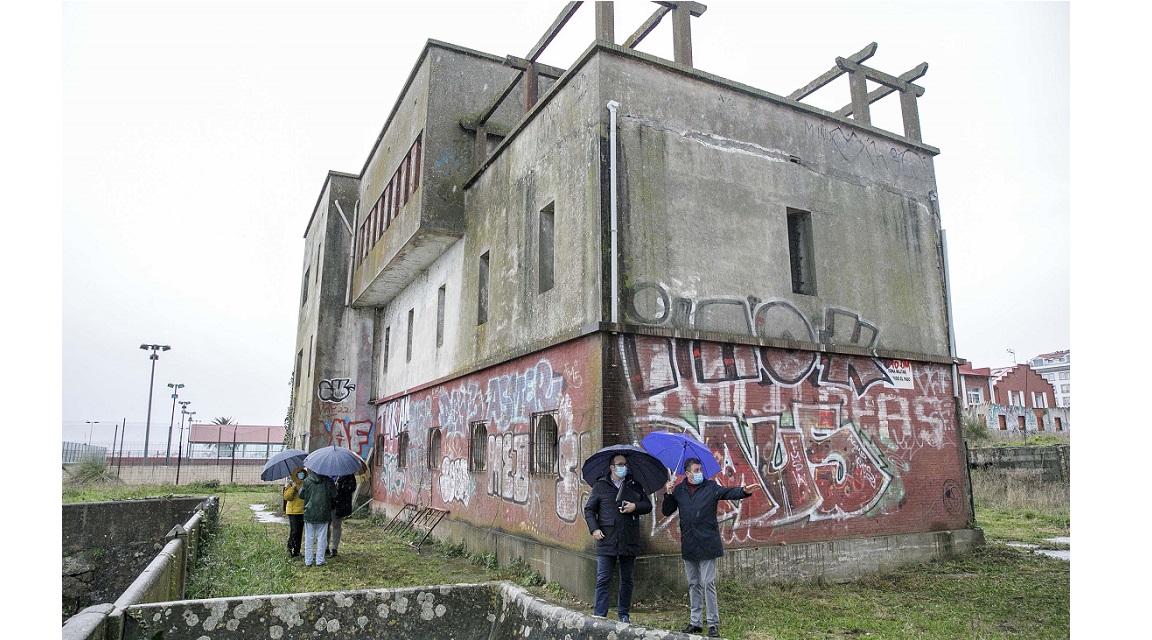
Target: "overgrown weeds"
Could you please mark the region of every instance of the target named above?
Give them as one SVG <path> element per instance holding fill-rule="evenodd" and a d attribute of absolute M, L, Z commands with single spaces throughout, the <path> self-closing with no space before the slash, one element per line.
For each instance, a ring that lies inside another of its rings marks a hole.
<path fill-rule="evenodd" d="M 74 486 L 81 486 L 95 485 L 99 486 L 108 485 L 117 486 L 123 482 L 109 471 L 107 460 L 101 456 L 86 456 L 81 458 L 66 471 L 70 474 L 68 484 Z"/>

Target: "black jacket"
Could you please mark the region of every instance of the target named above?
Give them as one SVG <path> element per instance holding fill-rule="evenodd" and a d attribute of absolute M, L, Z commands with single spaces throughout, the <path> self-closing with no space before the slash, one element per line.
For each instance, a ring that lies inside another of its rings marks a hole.
<path fill-rule="evenodd" d="M 353 498 L 357 485 L 355 475 L 346 475 L 340 477 L 336 484 L 337 492 L 332 504 L 333 515 L 342 518 L 347 517 L 352 513 Z"/>
<path fill-rule="evenodd" d="M 750 496 L 740 487 L 725 488 L 713 481 L 707 479 L 693 492 L 689 493 L 688 484 L 685 480 L 676 485 L 671 495 L 665 494 L 660 511 L 665 516 L 669 516 L 679 510 L 679 525 L 681 537 L 681 553 L 685 560 L 698 561 L 717 558 L 723 555 L 723 547 L 718 530 L 717 505 L 720 500 L 737 500 Z"/>
<path fill-rule="evenodd" d="M 644 494 L 638 483 L 630 475 L 625 478 L 621 493 L 621 500 L 636 504 L 636 510 L 627 514 L 620 513 L 617 499 L 618 489 L 607 476 L 599 478 L 592 488 L 591 494 L 584 508 L 584 515 L 590 534 L 599 528 L 604 535 L 603 539 L 597 541 L 597 554 L 617 556 L 622 555 L 638 555 L 640 550 L 640 529 L 639 516 L 651 512 L 653 506 L 648 496 Z"/>

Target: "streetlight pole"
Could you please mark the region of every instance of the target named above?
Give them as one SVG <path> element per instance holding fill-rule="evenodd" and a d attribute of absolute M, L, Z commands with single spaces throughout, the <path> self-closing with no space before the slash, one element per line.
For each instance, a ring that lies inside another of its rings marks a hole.
<path fill-rule="evenodd" d="M 184 430 L 183 419 L 182 420 L 179 442 L 178 453 L 177 470 L 175 480 L 175 484 L 178 485 L 179 481 L 181 465 L 183 453 L 182 454 L 183 434 Z M 193 412 L 186 412 L 189 417 L 188 419 L 189 429 L 190 430 L 192 417 L 190 417 L 196 413 L 194 410 Z"/>
<path fill-rule="evenodd" d="M 167 386 L 173 389 L 172 398 L 173 399 L 172 410 L 170 420 L 170 425 L 167 440 L 167 444 L 165 460 L 165 465 L 169 464 L 170 458 L 170 454 L 171 436 L 173 431 L 174 421 L 174 411 L 178 396 L 179 389 L 183 388 L 185 385 L 177 383 L 168 383 Z"/>
<path fill-rule="evenodd" d="M 141 344 L 140 349 L 147 351 L 151 350 L 152 352 L 149 357 L 152 361 L 149 396 L 148 403 L 148 413 L 146 421 L 146 430 L 143 461 L 146 466 L 148 462 L 148 451 L 150 431 L 150 422 L 154 380 L 155 366 L 159 356 L 157 352 L 170 350 L 170 345 L 146 344 Z"/>
<path fill-rule="evenodd" d="M 89 433 L 87 445 L 90 449 L 91 446 L 92 432 L 93 426 L 91 425 L 99 424 L 99 421 L 85 421 L 85 423 L 90 425 L 89 429 Z"/>

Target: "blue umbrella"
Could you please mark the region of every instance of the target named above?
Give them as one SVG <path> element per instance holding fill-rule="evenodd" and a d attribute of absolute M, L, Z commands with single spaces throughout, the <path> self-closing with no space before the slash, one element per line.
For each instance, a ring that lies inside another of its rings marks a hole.
<path fill-rule="evenodd" d="M 340 476 L 361 473 L 367 469 L 367 465 L 361 457 L 347 448 L 332 445 L 314 451 L 307 455 L 304 461 L 304 467 L 318 474 L 332 476 Z"/>
<path fill-rule="evenodd" d="M 583 479 L 591 486 L 600 478 L 610 473 L 611 459 L 617 455 L 624 455 L 627 459 L 629 475 L 638 482 L 646 495 L 660 490 L 668 480 L 667 472 L 662 462 L 649 453 L 638 447 L 631 445 L 612 445 L 601 449 L 592 454 L 584 463 L 581 470 Z"/>
<path fill-rule="evenodd" d="M 289 477 L 295 469 L 303 467 L 308 453 L 301 449 L 284 449 L 268 459 L 264 466 L 260 476 L 262 480 L 271 481 Z"/>
<path fill-rule="evenodd" d="M 641 443 L 646 450 L 657 458 L 669 469 L 678 474 L 684 474 L 684 461 L 689 458 L 696 458 L 701 461 L 705 478 L 710 478 L 720 472 L 720 466 L 716 461 L 710 449 L 699 441 L 685 434 L 666 431 L 657 431 L 649 434 L 643 438 Z"/>

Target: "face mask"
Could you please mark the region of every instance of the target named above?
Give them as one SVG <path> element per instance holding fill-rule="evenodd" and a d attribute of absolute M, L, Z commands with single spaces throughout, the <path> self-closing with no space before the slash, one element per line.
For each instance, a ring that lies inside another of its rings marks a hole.
<path fill-rule="evenodd" d="M 702 472 L 696 472 L 690 476 L 689 480 L 691 484 L 697 484 L 697 485 L 702 483 L 704 479 Z"/>
<path fill-rule="evenodd" d="M 627 474 L 628 470 L 627 466 L 618 466 L 614 468 L 614 472 L 618 478 L 624 478 Z"/>

